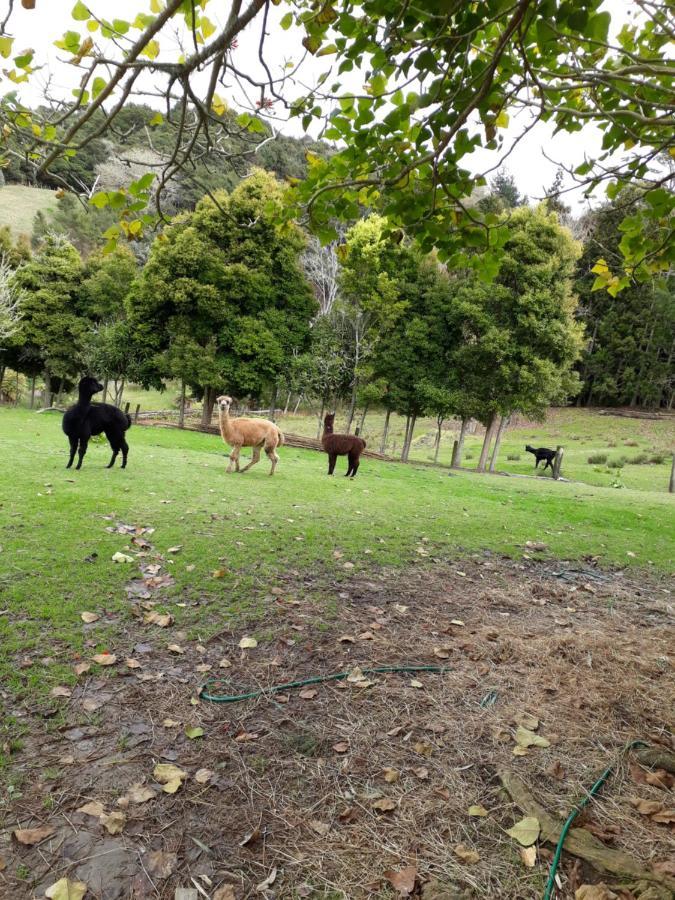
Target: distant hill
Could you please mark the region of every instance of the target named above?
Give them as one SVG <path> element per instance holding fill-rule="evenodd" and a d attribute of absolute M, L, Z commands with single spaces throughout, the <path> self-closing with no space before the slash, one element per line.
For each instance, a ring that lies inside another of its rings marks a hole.
<path fill-rule="evenodd" d="M 21 233 L 31 236 L 33 228 L 33 221 L 35 214 L 39 211 L 47 212 L 52 210 L 56 205 L 55 191 L 51 190 L 14 184 L 6 184 L 0 187 L 0 226 L 6 225 L 10 227 L 14 236 L 18 237 Z"/>

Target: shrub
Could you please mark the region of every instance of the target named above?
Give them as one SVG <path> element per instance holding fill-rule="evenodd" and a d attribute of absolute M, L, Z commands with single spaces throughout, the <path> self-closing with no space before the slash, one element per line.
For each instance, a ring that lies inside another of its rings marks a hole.
<path fill-rule="evenodd" d="M 469 451 L 464 454 L 465 459 L 470 459 L 474 458 L 474 453 L 470 451 Z"/>
<path fill-rule="evenodd" d="M 660 453 L 656 453 L 649 457 L 649 462 L 653 464 L 659 465 L 663 463 L 665 458 L 664 454 Z"/>
<path fill-rule="evenodd" d="M 626 463 L 633 465 L 640 465 L 644 464 L 649 463 L 650 459 L 647 453 L 641 453 L 634 456 L 635 457 L 626 458 Z"/>
<path fill-rule="evenodd" d="M 619 458 L 608 460 L 607 467 L 611 469 L 619 469 L 624 467 L 626 461 L 624 457 L 619 457 Z"/>
<path fill-rule="evenodd" d="M 589 455 L 588 459 L 588 463 L 594 465 L 602 464 L 606 463 L 608 458 L 606 453 L 598 453 Z"/>
<path fill-rule="evenodd" d="M 513 461 L 517 461 L 521 459 L 521 458 L 520 454 L 512 453 L 511 454 L 507 454 L 507 460 Z"/>

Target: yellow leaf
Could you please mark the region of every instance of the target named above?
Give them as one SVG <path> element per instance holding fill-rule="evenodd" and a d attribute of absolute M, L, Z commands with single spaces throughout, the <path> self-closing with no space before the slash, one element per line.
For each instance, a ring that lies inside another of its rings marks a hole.
<path fill-rule="evenodd" d="M 591 272 L 595 274 L 601 275 L 609 273 L 609 267 L 604 259 L 599 259 L 596 264 L 592 267 Z"/>
<path fill-rule="evenodd" d="M 252 649 L 257 647 L 258 643 L 255 638 L 248 636 L 244 636 L 240 641 L 238 646 L 242 649 Z"/>
<path fill-rule="evenodd" d="M 150 8 L 153 13 L 160 13 L 163 9 L 163 5 L 160 0 L 151 0 Z"/>
<path fill-rule="evenodd" d="M 141 52 L 141 54 L 146 56 L 152 60 L 156 59 L 160 51 L 160 47 L 159 43 L 155 40 L 151 40 L 146 45 Z"/>
<path fill-rule="evenodd" d="M 102 815 L 99 821 L 106 829 L 110 834 L 115 835 L 121 833 L 126 823 L 126 815 L 122 812 L 118 811 L 114 811 L 107 815 Z"/>
<path fill-rule="evenodd" d="M 509 123 L 509 116 L 506 112 L 502 110 L 498 115 L 495 121 L 495 125 L 500 128 L 506 128 Z"/>
<path fill-rule="evenodd" d="M 515 739 L 517 744 L 521 747 L 526 748 L 532 746 L 545 748 L 550 746 L 550 742 L 546 739 L 521 725 L 517 727 Z"/>
<path fill-rule="evenodd" d="M 535 846 L 531 846 L 526 848 L 520 848 L 520 855 L 523 862 L 526 867 L 531 868 L 535 867 L 537 856 L 537 850 Z"/>
<path fill-rule="evenodd" d="M 159 783 L 163 785 L 162 790 L 167 793 L 174 793 L 181 787 L 183 780 L 187 777 L 187 773 L 175 765 L 169 764 L 157 764 L 153 772 L 153 776 Z"/>
<path fill-rule="evenodd" d="M 217 116 L 223 116 L 228 109 L 229 108 L 227 103 L 219 94 L 214 94 L 212 102 L 212 108 L 214 112 Z"/>
<path fill-rule="evenodd" d="M 45 890 L 45 897 L 51 900 L 82 900 L 87 892 L 88 887 L 86 883 L 78 881 L 72 881 L 64 877 Z"/>
<path fill-rule="evenodd" d="M 488 810 L 480 804 L 469 806 L 468 811 L 468 815 L 476 817 L 484 817 L 489 815 Z"/>
<path fill-rule="evenodd" d="M 540 824 L 537 818 L 533 817 L 525 817 L 518 822 L 511 828 L 505 832 L 515 839 L 524 847 L 528 847 L 535 843 L 540 834 Z"/>
<path fill-rule="evenodd" d="M 467 847 L 463 844 L 458 844 L 452 849 L 457 857 L 468 864 L 474 864 L 480 861 L 480 856 L 478 852 Z"/>

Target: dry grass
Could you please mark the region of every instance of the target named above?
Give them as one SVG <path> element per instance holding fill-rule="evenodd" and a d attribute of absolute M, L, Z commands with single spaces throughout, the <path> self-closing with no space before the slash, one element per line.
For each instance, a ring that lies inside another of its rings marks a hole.
<path fill-rule="evenodd" d="M 540 847 L 536 867 L 525 869 L 514 841 L 504 832 L 521 816 L 499 786 L 498 769 L 512 767 L 550 811 L 563 817 L 626 743 L 639 737 L 672 748 L 667 720 L 673 695 L 671 596 L 665 583 L 637 583 L 622 575 L 478 556 L 450 569 L 425 562 L 405 575 L 383 571 L 337 588 L 321 579 L 288 575 L 268 597 L 267 627 L 255 650 L 239 651 L 238 642 L 247 629 L 226 630 L 205 645 L 164 631 L 149 638 L 129 635 L 113 648 L 122 660 L 127 652 L 142 661 L 141 680 L 132 672 L 84 681 L 69 700 L 64 725 L 45 737 L 36 719 L 18 764 L 24 776 L 23 794 L 6 814 L 5 826 L 49 821 L 58 831 L 39 851 L 0 844 L 8 865 L 0 877 L 0 896 L 32 897 L 67 870 L 88 882 L 95 897 L 173 897 L 176 886 L 199 884 L 209 897 L 219 884 L 232 883 L 237 898 L 256 896 L 255 886 L 278 869 L 269 897 L 394 897 L 383 873 L 413 865 L 418 871 L 416 894 L 428 898 L 540 898 L 551 848 Z M 668 799 L 663 790 L 635 782 L 626 761 L 593 805 L 584 822 L 648 866 L 671 853 L 668 828 L 637 814 L 629 798 Z M 355 668 L 407 663 L 448 665 L 446 675 L 401 675 L 376 676 L 369 688 L 334 682 L 303 698 L 298 690 L 237 705 L 191 704 L 203 665 L 230 676 L 229 691 Z M 173 761 L 189 774 L 182 790 L 130 808 L 124 833 L 104 839 L 96 821 L 74 810 L 92 798 L 110 808 L 134 781 L 154 785 L 151 773 L 157 761 Z M 523 713 L 537 718 L 550 746 L 513 756 L 515 728 Z M 573 897 L 575 885 L 601 876 L 564 859 L 560 897 Z M 177 853 L 174 874 L 162 879 L 147 868 L 149 849 Z M 84 696 L 107 696 L 101 709 L 88 718 L 81 709 Z M 452 851 L 460 843 L 478 852 L 481 860 L 469 866 Z M 184 724 L 203 726 L 205 738 L 189 741 L 182 732 Z M 17 863 L 35 873 L 31 889 L 15 877 Z M 204 766 L 214 771 L 209 784 L 197 784 L 194 774 Z M 475 819 L 466 810 L 481 803 L 490 815 Z M 186 653 L 172 656 L 165 647 L 177 642 Z M 391 811 L 376 810 L 381 799 L 393 801 Z M 181 722 L 181 726 L 163 727 L 165 717 Z M 385 780 L 385 769 L 397 772 L 396 781 Z M 57 762 L 72 754 L 75 766 Z M 224 656 L 232 668 L 217 668 Z"/>

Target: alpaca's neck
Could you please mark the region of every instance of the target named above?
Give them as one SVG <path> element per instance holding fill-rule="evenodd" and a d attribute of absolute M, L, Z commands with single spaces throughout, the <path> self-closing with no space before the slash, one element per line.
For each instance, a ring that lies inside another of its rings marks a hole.
<path fill-rule="evenodd" d="M 91 405 L 93 395 L 88 392 L 79 392 L 78 397 L 78 406 L 85 408 Z"/>
<path fill-rule="evenodd" d="M 233 432 L 232 425 L 232 421 L 227 410 L 219 409 L 219 422 L 221 435 L 225 440 L 229 442 Z"/>

